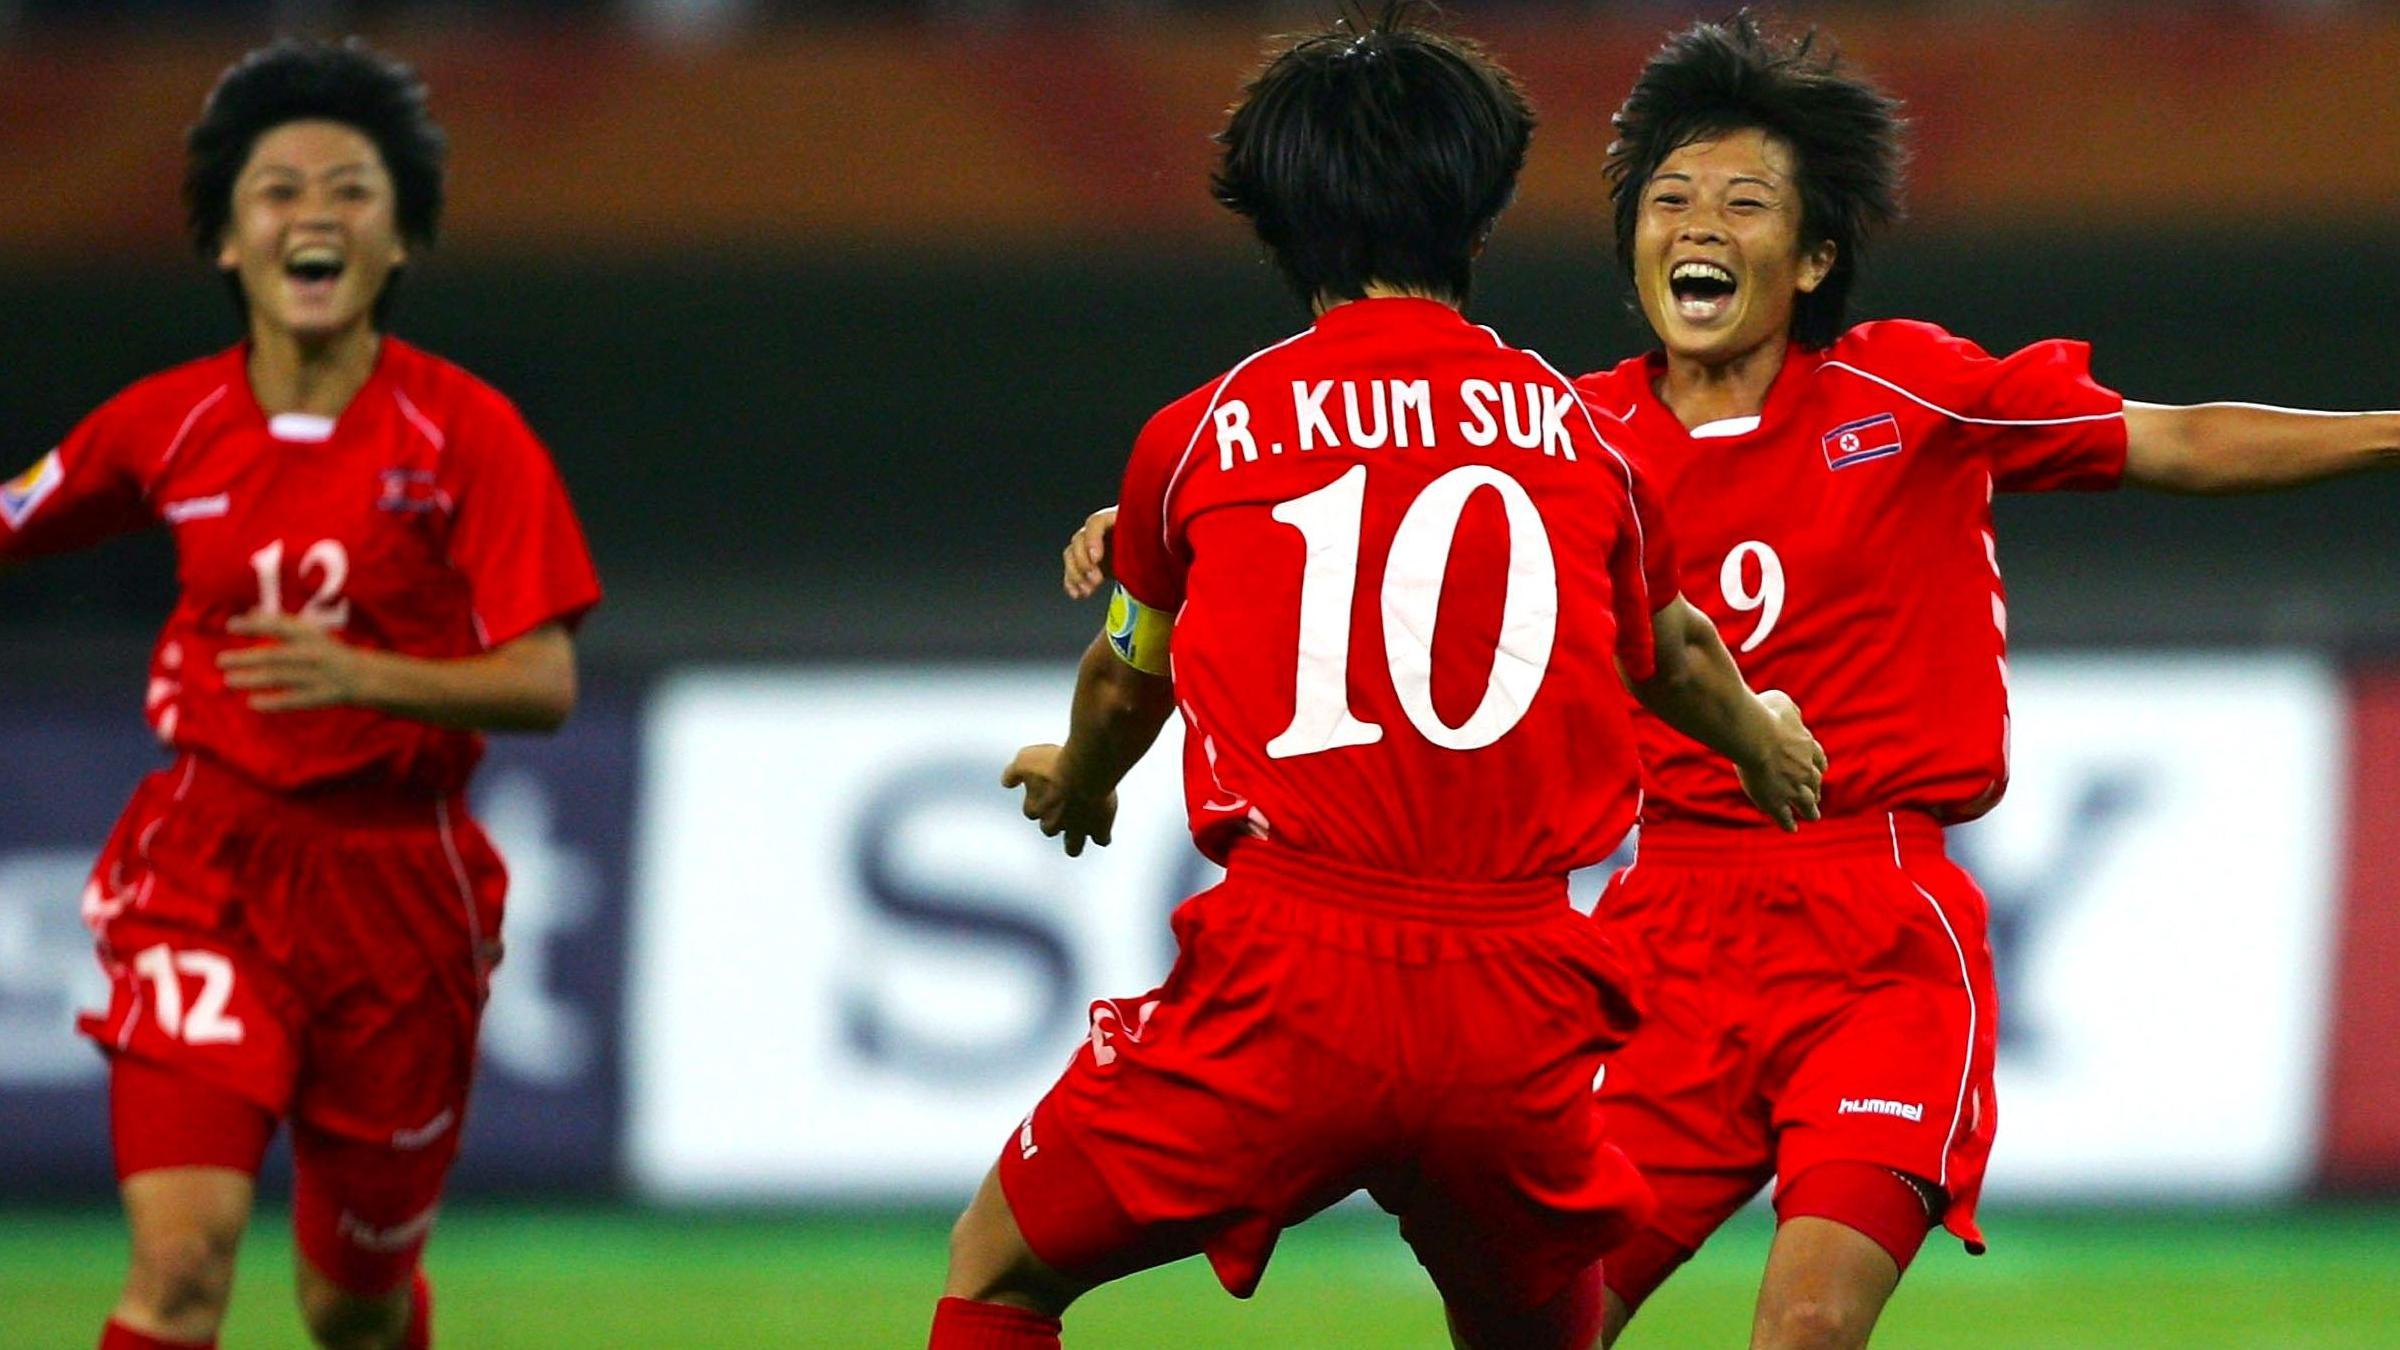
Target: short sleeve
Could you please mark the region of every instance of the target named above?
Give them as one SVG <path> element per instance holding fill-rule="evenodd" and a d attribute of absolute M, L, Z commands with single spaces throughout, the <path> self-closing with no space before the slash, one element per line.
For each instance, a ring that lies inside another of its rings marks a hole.
<path fill-rule="evenodd" d="M 1198 416 L 1183 401 L 1152 418 L 1138 437 L 1122 482 L 1118 514 L 1112 537 L 1111 569 L 1131 597 L 1150 609 L 1173 613 L 1183 602 L 1188 563 L 1175 538 L 1168 499 L 1194 439 Z"/>
<path fill-rule="evenodd" d="M 1680 595 L 1676 548 L 1658 499 L 1639 471 L 1627 466 L 1629 511 L 1627 528 L 1620 533 L 1611 567 L 1612 596 L 1617 628 L 1617 656 L 1629 679 L 1645 680 L 1655 672 L 1654 615 Z"/>
<path fill-rule="evenodd" d="M 496 399 L 454 449 L 459 477 L 448 545 L 449 562 L 467 578 L 480 637 L 487 647 L 499 647 L 553 620 L 573 625 L 600 599 L 601 590 L 582 530 L 550 455 L 512 407 Z"/>
<path fill-rule="evenodd" d="M 1925 324 L 1874 325 L 1902 341 L 1891 344 L 1901 359 L 1892 374 L 1911 381 L 1907 367 L 1927 361 L 1925 394 L 1942 400 L 1942 410 L 1958 415 L 1967 438 L 1988 458 L 1995 488 L 2011 492 L 2112 489 L 2122 480 L 2127 447 L 2122 395 L 2093 378 L 2089 344 L 2068 338 L 2042 341 L 1995 359 L 1976 344 Z M 1931 349 L 1910 354 L 1915 338 L 1930 338 Z"/>
<path fill-rule="evenodd" d="M 88 416 L 63 442 L 15 478 L 0 485 L 0 558 L 21 558 L 73 550 L 152 524 L 140 477 L 129 463 L 127 437 L 121 432 L 124 419 L 111 404 Z"/>

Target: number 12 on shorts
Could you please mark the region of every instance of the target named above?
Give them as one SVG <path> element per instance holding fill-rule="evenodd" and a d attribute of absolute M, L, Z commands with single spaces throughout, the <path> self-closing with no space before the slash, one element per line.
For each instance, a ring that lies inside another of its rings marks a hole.
<path fill-rule="evenodd" d="M 1410 723 L 1433 745 L 1467 752 L 1495 743 L 1522 719 L 1545 679 L 1556 636 L 1558 597 L 1555 560 L 1545 523 L 1526 489 L 1507 473 L 1487 465 L 1466 465 L 1438 476 L 1409 504 L 1393 536 L 1379 593 L 1386 657 L 1396 695 Z M 1358 464 L 1328 485 L 1275 507 L 1273 518 L 1300 531 L 1306 546 L 1301 587 L 1294 715 L 1291 724 L 1265 746 L 1270 758 L 1287 758 L 1379 742 L 1384 730 L 1355 716 L 1348 704 L 1349 623 L 1358 575 L 1368 468 Z M 1432 698 L 1432 645 L 1442 584 L 1467 502 L 1476 490 L 1488 487 L 1500 494 L 1511 542 L 1497 653 L 1478 707 L 1456 727 L 1442 721 Z"/>
<path fill-rule="evenodd" d="M 240 1044 L 245 1030 L 240 1019 L 224 1015 L 235 983 L 232 963 L 220 953 L 202 950 L 175 951 L 162 943 L 145 949 L 133 957 L 133 969 L 152 986 L 152 1012 L 163 1031 L 189 1045 Z M 200 980 L 197 997 L 187 1004 L 181 977 L 187 975 Z"/>

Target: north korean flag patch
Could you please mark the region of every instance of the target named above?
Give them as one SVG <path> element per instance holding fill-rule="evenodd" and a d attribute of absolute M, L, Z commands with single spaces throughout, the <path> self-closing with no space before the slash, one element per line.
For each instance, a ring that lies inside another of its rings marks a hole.
<path fill-rule="evenodd" d="M 17 478 L 0 486 L 0 518 L 11 530 L 20 529 L 40 505 L 63 483 L 63 470 L 58 453 L 54 450 Z"/>
<path fill-rule="evenodd" d="M 388 469 L 381 474 L 381 489 L 376 506 L 381 510 L 406 514 L 417 514 L 449 510 L 451 505 L 449 495 L 437 487 L 435 475 L 430 470 Z"/>
<path fill-rule="evenodd" d="M 1895 415 L 1884 413 L 1843 424 L 1825 433 L 1822 439 L 1823 452 L 1830 469 L 1839 470 L 1870 461 L 1897 455 L 1904 449 L 1899 427 Z"/>

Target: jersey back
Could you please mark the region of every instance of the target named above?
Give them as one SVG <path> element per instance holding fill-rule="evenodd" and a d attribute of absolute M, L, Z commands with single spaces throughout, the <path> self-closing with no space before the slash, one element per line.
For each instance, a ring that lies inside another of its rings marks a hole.
<path fill-rule="evenodd" d="M 1114 544 L 1117 575 L 1134 600 L 1175 614 L 1171 669 L 1186 734 L 1187 803 L 1196 840 L 1219 860 L 1240 838 L 1258 837 L 1368 868 L 1464 882 L 1550 877 L 1606 857 L 1631 823 L 1638 799 L 1630 704 L 1619 670 L 1641 678 L 1651 670 L 1651 614 L 1673 598 L 1673 550 L 1628 459 L 1556 371 L 1436 302 L 1389 297 L 1329 309 L 1310 330 L 1257 354 L 1157 415 L 1141 434 L 1126 474 Z"/>
<path fill-rule="evenodd" d="M 1686 429 L 1654 393 L 1663 358 L 1636 358 L 1577 382 L 1594 407 L 1624 418 L 1636 434 L 1629 442 L 1678 525 L 1684 594 L 1714 620 L 1752 687 L 1791 694 L 1829 756 L 1822 807 L 1828 816 L 1920 809 L 1946 822 L 1974 819 L 1998 801 L 2008 779 L 2007 609 L 1990 509 L 1994 492 L 2111 488 L 2121 476 L 2126 446 L 2121 396 L 2093 381 L 2084 344 L 2052 340 L 2000 359 L 1929 324 L 1894 321 L 1859 325 L 1827 349 L 1790 352 L 1758 418 Z M 1755 826 L 1758 822 L 1729 765 L 1645 712 L 1639 720 L 1647 792 L 1643 820 Z"/>
<path fill-rule="evenodd" d="M 572 621 L 599 599 L 598 583 L 579 527 L 548 454 L 505 398 L 459 368 L 387 336 L 373 373 L 339 418 L 264 415 L 251 392 L 242 347 L 144 379 L 101 407 L 13 487 L 12 507 L 0 513 L 0 558 L 80 548 L 114 533 L 162 524 L 175 536 L 180 597 L 154 648 L 146 707 L 153 730 L 168 747 L 205 754 L 273 790 L 366 783 L 437 795 L 459 791 L 480 754 L 480 737 L 357 707 L 261 713 L 223 680 L 216 657 L 249 641 L 227 631 L 233 617 L 265 611 L 298 617 L 358 646 L 435 659 L 474 656 L 552 620 Z"/>

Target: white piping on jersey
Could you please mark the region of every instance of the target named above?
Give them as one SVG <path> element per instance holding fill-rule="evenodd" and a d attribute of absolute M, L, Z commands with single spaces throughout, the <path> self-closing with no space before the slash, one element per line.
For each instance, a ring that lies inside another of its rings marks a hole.
<path fill-rule="evenodd" d="M 200 400 L 189 412 L 164 453 L 145 488 L 145 496 L 155 490 L 160 480 L 164 477 L 199 418 L 228 392 L 230 385 L 222 385 Z"/>
<path fill-rule="evenodd" d="M 1583 415 L 1594 438 L 1619 465 L 1625 480 L 1629 513 L 1635 529 L 1637 546 L 1637 559 L 1646 578 L 1646 534 L 1634 485 L 1634 473 L 1628 460 L 1600 431 L 1588 405 L 1574 384 L 1537 352 L 1527 349 L 1514 349 L 1531 358 L 1565 389 Z M 1494 330 L 1487 326 L 1476 325 L 1505 350 L 1507 345 Z"/>
<path fill-rule="evenodd" d="M 1253 815 L 1257 814 L 1249 799 L 1226 785 L 1218 771 L 1218 752 L 1213 741 L 1188 701 L 1179 701 L 1178 706 L 1190 730 L 1190 734 L 1198 737 L 1213 784 L 1223 799 L 1206 801 L 1199 807 L 1199 811 L 1225 813 L 1248 809 Z"/>
<path fill-rule="evenodd" d="M 1966 1100 L 1967 1086 L 1973 1063 L 1979 1014 L 1970 972 L 1959 940 L 1940 904 L 1909 875 L 1902 859 L 1896 813 L 1887 813 L 1887 824 L 1892 840 L 1895 865 L 1900 874 L 1934 911 L 1957 956 L 1969 1012 L 1966 1048 L 1951 1122 L 1943 1143 L 1939 1169 L 1939 1184 L 1948 1191 L 1947 1170 L 1951 1146 L 1956 1136 Z"/>
<path fill-rule="evenodd" d="M 1218 382 L 1195 425 L 1186 449 L 1170 477 L 1161 499 L 1161 545 L 1171 549 L 1171 502 L 1191 459 L 1203 431 L 1212 419 L 1217 405 L 1233 378 L 1251 363 L 1265 355 L 1310 335 L 1317 330 L 1312 327 L 1254 352 L 1232 367 Z"/>
<path fill-rule="evenodd" d="M 400 390 L 395 388 L 392 394 L 402 412 L 431 443 L 438 455 L 446 449 L 446 439 L 438 427 Z"/>
<path fill-rule="evenodd" d="M 2118 419 L 2124 416 L 2123 411 L 2040 419 L 2004 419 L 1975 417 L 1959 413 L 1932 402 L 1888 379 L 1838 360 L 1826 360 L 1821 368 L 1843 370 L 1882 386 L 1932 411 L 1958 422 L 1976 425 L 2016 427 L 2064 425 Z"/>
<path fill-rule="evenodd" d="M 484 942 L 479 913 L 461 855 L 455 841 L 446 798 L 435 802 L 438 825 L 445 853 L 458 885 L 476 960 L 481 961 Z"/>
<path fill-rule="evenodd" d="M 129 1003 L 128 1008 L 116 1041 L 116 1047 L 120 1052 L 129 1049 L 144 1004 L 144 996 L 139 992 L 141 985 L 138 979 L 133 982 L 136 993 Z M 123 963 L 111 961 L 110 968 L 112 979 L 122 976 L 126 970 Z"/>

